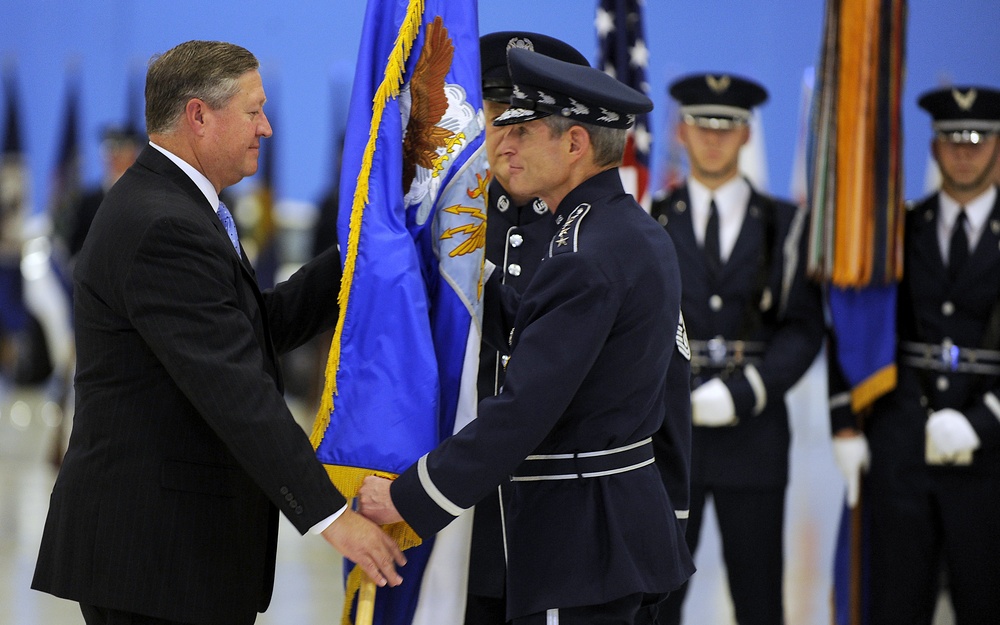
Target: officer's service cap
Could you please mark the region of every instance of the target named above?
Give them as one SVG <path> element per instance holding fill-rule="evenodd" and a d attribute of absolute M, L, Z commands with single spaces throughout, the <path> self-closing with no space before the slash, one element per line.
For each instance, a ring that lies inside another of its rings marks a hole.
<path fill-rule="evenodd" d="M 750 117 L 751 110 L 767 100 L 768 94 L 764 87 L 750 79 L 730 74 L 699 73 L 685 76 L 673 82 L 669 88 L 669 93 L 680 105 L 680 114 L 686 123 L 712 129 L 727 129 L 746 124 Z"/>
<path fill-rule="evenodd" d="M 554 58 L 581 65 L 589 65 L 587 59 L 572 46 L 552 37 L 537 33 L 521 31 L 501 31 L 480 36 L 480 50 L 483 98 L 491 101 L 509 103 L 512 90 L 512 85 L 507 60 L 507 51 L 512 48 L 524 48 Z"/>
<path fill-rule="evenodd" d="M 508 51 L 508 62 L 513 85 L 511 107 L 493 122 L 495 126 L 501 126 L 522 123 L 552 115 L 558 115 L 578 122 L 614 128 L 628 128 L 634 124 L 636 114 L 652 111 L 652 101 L 645 95 L 597 69 L 566 62 L 520 48 L 514 48 Z"/>
<path fill-rule="evenodd" d="M 985 135 L 1000 133 L 1000 91 L 991 88 L 972 86 L 956 86 L 928 91 L 918 99 L 918 105 L 929 113 L 933 120 L 932 126 L 938 137 L 956 143 L 979 143 Z"/>

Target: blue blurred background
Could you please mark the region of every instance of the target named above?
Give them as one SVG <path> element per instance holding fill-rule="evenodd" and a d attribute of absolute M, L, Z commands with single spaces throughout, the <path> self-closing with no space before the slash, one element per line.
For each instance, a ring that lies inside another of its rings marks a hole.
<path fill-rule="evenodd" d="M 82 95 L 80 140 L 83 146 L 84 183 L 96 183 L 100 179 L 99 134 L 104 124 L 125 122 L 130 79 L 138 94 L 148 57 L 187 39 L 222 39 L 245 45 L 261 59 L 273 127 L 278 210 L 309 210 L 331 186 L 337 152 L 336 139 L 344 123 L 364 7 L 362 0 L 303 0 L 288 2 L 219 0 L 215 2 L 110 0 L 71 2 L 64 0 L 2 0 L 0 7 L 0 62 L 14 69 L 20 93 L 23 140 L 32 176 L 31 207 L 35 214 L 45 208 L 59 144 L 69 76 L 75 72 Z M 761 109 L 771 193 L 789 196 L 804 71 L 817 64 L 824 6 L 820 0 L 646 0 L 645 24 L 650 60 L 648 76 L 656 108 L 651 119 L 654 136 L 652 180 L 658 181 L 664 155 L 667 101 L 666 85 L 679 74 L 701 70 L 729 71 L 756 77 L 770 90 L 771 100 Z M 923 195 L 930 133 L 928 119 L 914 104 L 920 92 L 945 83 L 975 82 L 1000 86 L 1000 3 L 996 0 L 910 0 L 907 69 L 904 97 L 905 189 L 908 199 Z M 596 62 L 595 0 L 483 0 L 479 5 L 480 33 L 510 29 L 535 30 L 566 40 Z"/>

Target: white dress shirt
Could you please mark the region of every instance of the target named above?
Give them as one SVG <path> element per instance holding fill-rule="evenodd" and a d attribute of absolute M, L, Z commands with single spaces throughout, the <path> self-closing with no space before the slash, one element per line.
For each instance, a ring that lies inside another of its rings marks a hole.
<path fill-rule="evenodd" d="M 997 187 L 993 184 L 989 189 L 964 206 L 967 218 L 966 223 L 966 233 L 969 244 L 969 256 L 973 253 L 984 231 L 997 197 Z M 938 239 L 943 261 L 947 267 L 949 259 L 952 232 L 962 206 L 954 199 L 942 190 L 939 195 L 939 210 L 937 229 Z"/>
<path fill-rule="evenodd" d="M 748 182 L 741 176 L 737 176 L 713 191 L 690 176 L 687 181 L 692 222 L 697 243 L 704 247 L 705 233 L 709 216 L 709 205 L 714 198 L 719 216 L 719 230 L 720 256 L 723 263 L 727 261 L 735 245 L 742 227 L 752 190 Z"/>

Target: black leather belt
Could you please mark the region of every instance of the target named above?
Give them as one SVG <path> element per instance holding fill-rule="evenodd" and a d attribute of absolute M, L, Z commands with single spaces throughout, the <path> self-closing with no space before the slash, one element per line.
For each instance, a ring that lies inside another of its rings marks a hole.
<path fill-rule="evenodd" d="M 612 449 L 600 451 L 528 456 L 510 479 L 515 482 L 583 479 L 609 475 L 631 471 L 653 463 L 655 459 L 651 437 L 632 444 Z"/>
<path fill-rule="evenodd" d="M 962 347 L 955 345 L 948 339 L 939 344 L 905 341 L 900 342 L 899 349 L 901 362 L 909 367 L 937 372 L 952 372 L 988 375 L 1000 375 L 1000 351 L 983 349 Z"/>
<path fill-rule="evenodd" d="M 721 337 L 717 337 L 706 341 L 702 340 L 689 340 L 692 367 L 713 367 L 717 368 L 736 367 L 741 367 L 747 364 L 758 364 L 763 358 L 767 344 L 760 341 L 729 341 Z"/>

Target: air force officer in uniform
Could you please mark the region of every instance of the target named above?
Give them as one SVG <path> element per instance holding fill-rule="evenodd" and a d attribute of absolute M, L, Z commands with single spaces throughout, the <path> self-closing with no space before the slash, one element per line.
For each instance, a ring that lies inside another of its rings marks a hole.
<path fill-rule="evenodd" d="M 522 294 L 547 253 L 549 243 L 556 230 L 555 218 L 544 201 L 537 197 L 519 195 L 508 190 L 509 163 L 507 156 L 499 147 L 508 127 L 493 126 L 492 122 L 509 108 L 512 86 L 507 61 L 507 49 L 518 47 L 576 64 L 587 65 L 585 57 L 571 46 L 551 37 L 533 32 L 505 31 L 483 35 L 480 40 L 484 113 L 487 121 L 485 143 L 492 179 L 489 187 L 485 256 L 495 266 L 501 282 Z M 466 617 L 468 625 L 505 624 L 505 562 L 501 515 L 502 495 L 498 489 L 476 504 L 473 523 Z M 507 357 L 484 342 L 481 349 L 477 396 L 484 398 L 498 394 L 504 383 L 504 363 Z"/>
<path fill-rule="evenodd" d="M 871 623 L 930 625 L 935 611 L 942 563 L 945 570 L 957 625 L 1000 623 L 1000 508 L 997 504 L 1000 491 L 1000 200 L 992 171 L 1000 150 L 1000 90 L 974 86 L 957 86 L 927 92 L 918 102 L 932 117 L 935 134 L 930 147 L 941 172 L 941 189 L 908 209 L 905 223 L 903 280 L 898 290 L 897 355 L 898 381 L 895 390 L 879 400 L 863 421 L 850 413 L 849 402 L 831 399 L 835 447 L 862 449 L 862 453 L 837 453 L 838 462 L 849 479 L 856 479 L 871 457 L 864 502 L 871 518 Z"/>
<path fill-rule="evenodd" d="M 558 229 L 534 278 L 519 299 L 511 289 L 500 291 L 495 275 L 487 286 L 487 308 L 504 305 L 506 325 L 493 339 L 511 353 L 501 394 L 481 400 L 478 418 L 392 482 L 369 477 L 360 493 L 361 512 L 380 522 L 404 519 L 423 537 L 434 534 L 504 481 L 510 484 L 505 510 L 508 561 L 506 617 L 516 623 L 652 623 L 656 603 L 686 580 L 694 569 L 677 515 L 654 461 L 652 436 L 661 429 L 670 396 L 689 401 L 686 383 L 667 385 L 667 366 L 688 354 L 685 334 L 680 329 L 680 276 L 670 238 L 623 189 L 617 169 L 634 114 L 652 109 L 649 99 L 598 70 L 571 64 L 518 48 L 508 53 L 513 84 L 512 107 L 494 122 L 508 129 L 500 147 L 510 160 L 509 190 L 526 197 L 540 196 L 554 213 Z M 685 456 L 689 441 L 682 426 L 672 447 Z"/>
<path fill-rule="evenodd" d="M 813 362 L 824 335 L 819 288 L 808 283 L 803 272 L 805 212 L 758 192 L 738 171 L 738 150 L 748 141 L 750 112 L 767 98 L 766 90 L 754 81 L 727 74 L 698 74 L 679 79 L 670 86 L 670 94 L 679 102 L 681 119 L 676 132 L 690 159 L 690 174 L 682 186 L 653 202 L 651 213 L 663 225 L 677 247 L 683 283 L 682 309 L 691 341 L 692 411 L 693 428 L 691 506 L 686 538 L 692 552 L 698 547 L 706 498 L 712 496 L 718 518 L 725 562 L 737 620 L 743 625 L 776 625 L 782 623 L 783 521 L 790 437 L 785 395 Z M 660 623 L 679 623 L 685 588 L 667 599 Z"/>

